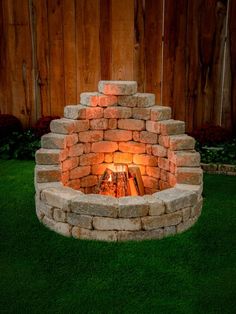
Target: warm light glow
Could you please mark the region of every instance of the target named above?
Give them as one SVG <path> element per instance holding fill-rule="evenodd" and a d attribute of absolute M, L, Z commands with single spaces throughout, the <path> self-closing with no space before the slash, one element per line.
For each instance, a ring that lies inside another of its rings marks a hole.
<path fill-rule="evenodd" d="M 112 175 L 110 173 L 108 180 L 108 182 L 111 182 L 112 180 Z"/>

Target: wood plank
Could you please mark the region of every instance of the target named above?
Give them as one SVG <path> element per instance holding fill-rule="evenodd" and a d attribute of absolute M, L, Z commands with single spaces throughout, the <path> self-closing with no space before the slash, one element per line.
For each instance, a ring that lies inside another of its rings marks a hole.
<path fill-rule="evenodd" d="M 146 77 L 145 73 L 146 69 L 145 46 L 145 4 L 143 0 L 135 0 L 134 5 L 134 33 L 135 37 L 134 48 L 134 80 L 137 81 L 138 85 L 138 91 L 140 92 L 144 92 L 146 86 L 145 81 Z"/>
<path fill-rule="evenodd" d="M 63 17 L 63 5 L 61 0 L 48 0 L 48 16 L 49 38 L 49 84 L 50 92 L 51 114 L 56 115 L 62 116 L 65 104 L 65 92 L 64 85 L 65 87 L 64 78 L 64 69 L 63 32 L 63 23 L 62 25 Z"/>
<path fill-rule="evenodd" d="M 65 86 L 65 105 L 71 104 L 75 104 L 77 101 L 77 81 L 76 58 L 76 47 L 75 16 L 75 2 L 72 0 L 64 0 L 63 5 L 63 21 L 64 51 L 64 64 Z"/>
<path fill-rule="evenodd" d="M 109 0 L 100 0 L 100 29 L 99 34 L 100 42 L 101 74 L 101 79 L 103 80 L 107 80 L 111 79 L 111 60 L 112 56 L 111 49 L 112 36 L 111 23 L 111 1 Z"/>
<path fill-rule="evenodd" d="M 156 97 L 156 103 L 160 104 L 161 100 L 161 92 L 162 84 L 161 80 L 162 64 L 162 34 L 163 12 L 163 0 L 147 0 L 145 4 L 145 46 L 146 68 L 146 82 L 145 91 L 155 93 Z"/>
<path fill-rule="evenodd" d="M 81 99 L 80 98 L 80 93 L 86 91 L 92 91 L 97 90 L 97 84 L 101 77 L 100 50 L 99 38 L 100 16 L 99 11 L 100 13 L 99 0 L 76 0 L 76 39 L 77 61 L 77 100 Z"/>
<path fill-rule="evenodd" d="M 26 128 L 30 125 L 32 106 L 33 106 L 32 85 L 32 79 L 31 75 L 32 71 L 32 61 L 31 57 L 32 53 L 31 48 L 28 2 L 27 0 L 17 1 L 8 0 L 7 4 L 8 24 L 8 44 L 9 66 L 11 86 L 12 102 L 12 114 L 16 115 L 22 122 Z"/>
<path fill-rule="evenodd" d="M 112 80 L 132 80 L 134 76 L 134 72 L 133 68 L 134 64 L 134 5 L 134 0 L 112 0 Z"/>
<path fill-rule="evenodd" d="M 165 0 L 164 30 L 164 48 L 163 71 L 163 104 L 168 105 L 172 107 L 172 114 L 175 119 L 185 120 L 185 92 L 186 88 L 185 84 L 186 72 L 186 30 L 187 10 L 186 1 L 182 0 L 178 1 Z"/>
<path fill-rule="evenodd" d="M 231 68 L 232 81 L 231 90 L 231 118 L 232 130 L 235 136 L 236 134 L 236 17 L 235 19 L 236 13 L 236 2 L 232 0 L 230 1 L 229 22 L 229 30 L 230 42 Z"/>
<path fill-rule="evenodd" d="M 40 111 L 39 114 L 45 116 L 51 115 L 50 91 L 49 80 L 49 38 L 48 31 L 49 33 L 48 26 L 48 14 L 47 1 L 41 0 L 33 0 L 33 5 L 35 13 L 36 28 L 35 33 L 35 40 L 37 71 L 37 86 L 36 95 L 38 103 L 40 107 Z"/>

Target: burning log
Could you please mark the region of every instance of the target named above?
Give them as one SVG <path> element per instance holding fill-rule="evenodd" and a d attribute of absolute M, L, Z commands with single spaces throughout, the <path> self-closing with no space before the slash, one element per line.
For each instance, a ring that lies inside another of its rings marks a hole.
<path fill-rule="evenodd" d="M 133 195 L 133 196 L 138 195 L 143 195 L 144 191 L 142 179 L 140 171 L 138 167 L 132 167 L 128 168 L 127 165 L 114 165 L 112 170 L 107 168 L 100 179 L 97 188 L 97 193 L 104 195 L 110 195 L 115 197 L 119 197 Z"/>

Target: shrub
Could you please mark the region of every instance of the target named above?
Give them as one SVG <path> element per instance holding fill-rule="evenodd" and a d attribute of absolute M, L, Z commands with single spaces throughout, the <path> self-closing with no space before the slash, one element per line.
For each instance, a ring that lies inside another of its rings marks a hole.
<path fill-rule="evenodd" d="M 10 114 L 0 114 L 0 139 L 2 139 L 8 136 L 13 132 L 17 132 L 22 131 L 22 126 L 20 120 L 14 116 Z"/>
<path fill-rule="evenodd" d="M 50 122 L 55 119 L 59 119 L 61 117 L 57 116 L 44 116 L 37 120 L 37 121 L 33 129 L 34 132 L 37 137 L 40 138 L 41 136 L 50 132 Z"/>
<path fill-rule="evenodd" d="M 198 129 L 194 130 L 191 134 L 199 143 L 201 145 L 213 145 L 226 142 L 232 139 L 232 136 L 230 132 L 224 128 L 220 126 L 216 126 L 208 124 L 205 124 L 205 125 Z"/>

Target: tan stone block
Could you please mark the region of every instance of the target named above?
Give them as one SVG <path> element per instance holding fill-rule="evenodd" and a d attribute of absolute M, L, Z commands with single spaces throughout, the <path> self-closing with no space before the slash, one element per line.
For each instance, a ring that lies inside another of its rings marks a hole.
<path fill-rule="evenodd" d="M 168 177 L 167 179 L 168 174 L 167 176 L 168 172 L 165 170 L 161 169 L 160 172 L 160 179 L 163 181 L 168 181 Z"/>
<path fill-rule="evenodd" d="M 119 149 L 121 152 L 132 153 L 140 154 L 145 153 L 145 144 L 143 143 L 139 143 L 132 141 L 128 141 L 130 142 L 120 142 L 119 145 Z"/>
<path fill-rule="evenodd" d="M 162 157 L 166 157 L 167 155 L 167 149 L 164 147 L 160 145 L 152 145 L 152 154 L 155 156 Z"/>
<path fill-rule="evenodd" d="M 69 187 L 73 189 L 78 190 L 80 189 L 80 180 L 78 179 L 73 179 L 75 180 L 71 180 L 66 183 L 65 186 Z"/>
<path fill-rule="evenodd" d="M 61 222 L 65 222 L 66 220 L 66 213 L 60 209 L 58 208 L 54 208 L 53 211 L 53 219 L 56 221 Z"/>
<path fill-rule="evenodd" d="M 132 131 L 124 130 L 106 130 L 108 131 L 104 131 L 104 140 L 113 141 L 123 142 L 124 141 L 128 141 L 132 140 Z"/>
<path fill-rule="evenodd" d="M 146 120 L 146 130 L 149 132 L 160 134 L 160 126 L 159 122 L 152 121 L 148 120 L 147 122 Z"/>
<path fill-rule="evenodd" d="M 167 172 L 167 180 L 168 184 L 172 187 L 176 186 L 177 180 L 175 175 L 171 173 Z"/>
<path fill-rule="evenodd" d="M 165 207 L 164 202 L 153 195 L 145 195 L 144 198 L 147 202 L 149 205 L 149 215 L 154 216 L 158 216 L 164 214 L 165 210 Z"/>
<path fill-rule="evenodd" d="M 80 180 L 80 185 L 82 188 L 85 187 L 90 187 L 96 185 L 97 185 L 98 181 L 98 177 L 95 175 L 89 175 L 85 177 L 82 177 Z"/>
<path fill-rule="evenodd" d="M 146 174 L 149 176 L 156 178 L 160 178 L 160 169 L 157 167 L 152 167 L 146 166 Z"/>
<path fill-rule="evenodd" d="M 128 241 L 132 240 L 137 241 L 155 239 L 162 239 L 163 237 L 163 228 L 159 228 L 159 229 L 148 231 L 119 231 L 118 234 L 118 241 Z"/>
<path fill-rule="evenodd" d="M 64 236 L 70 237 L 71 235 L 71 226 L 69 224 L 62 222 L 57 222 L 52 219 L 48 218 L 49 217 L 44 216 L 42 220 L 43 224 L 47 226 L 50 229 Z"/>
<path fill-rule="evenodd" d="M 91 166 L 80 166 L 70 171 L 70 179 L 76 179 L 89 175 L 91 171 Z"/>
<path fill-rule="evenodd" d="M 141 222 L 140 218 L 118 218 L 100 217 L 94 217 L 93 220 L 93 225 L 94 229 L 101 230 L 131 230 L 129 231 L 140 230 L 141 228 Z"/>
<path fill-rule="evenodd" d="M 83 193 L 80 192 L 67 187 L 61 187 L 59 188 L 50 188 L 41 192 L 41 196 L 42 200 L 51 206 L 62 209 L 64 211 L 70 211 L 70 204 L 73 199 Z"/>
<path fill-rule="evenodd" d="M 136 93 L 137 91 L 137 82 L 133 81 L 100 81 L 98 85 L 98 89 L 100 93 L 102 93 L 106 95 L 131 95 Z"/>
<path fill-rule="evenodd" d="M 104 110 L 104 116 L 105 118 L 120 119 L 126 119 L 131 117 L 132 116 L 132 112 L 131 108 L 123 107 L 110 107 L 105 109 Z"/>
<path fill-rule="evenodd" d="M 35 169 L 35 173 L 36 181 L 39 183 L 53 182 L 60 181 L 61 177 L 61 174 L 60 167 L 55 165 L 36 165 Z"/>
<path fill-rule="evenodd" d="M 197 194 L 194 192 L 186 190 L 182 190 L 175 188 L 170 188 L 167 190 L 161 191 L 156 193 L 153 195 L 164 202 L 166 208 L 166 212 L 168 213 L 176 211 L 185 208 L 185 207 L 189 207 L 195 204 L 197 200 Z"/>
<path fill-rule="evenodd" d="M 117 241 L 117 232 L 115 231 L 106 231 L 90 230 L 82 228 L 74 227 L 73 226 L 72 232 L 72 236 L 79 239 L 86 239 L 104 241 Z"/>
<path fill-rule="evenodd" d="M 132 111 L 132 116 L 134 119 L 149 120 L 150 120 L 151 114 L 151 109 L 149 108 L 133 108 Z"/>
<path fill-rule="evenodd" d="M 148 176 L 142 176 L 143 184 L 145 188 L 149 188 L 153 190 L 158 190 L 159 185 L 158 184 L 159 180 L 156 178 Z"/>
<path fill-rule="evenodd" d="M 99 141 L 101 142 L 92 143 L 91 150 L 93 152 L 104 152 L 102 153 L 109 152 L 116 152 L 114 151 L 118 150 L 118 146 L 117 142 L 107 141 Z"/>
<path fill-rule="evenodd" d="M 84 215 L 79 215 L 75 213 L 68 213 L 67 215 L 67 219 L 68 223 L 72 225 L 80 228 L 91 229 L 92 229 L 92 216 Z"/>
<path fill-rule="evenodd" d="M 177 233 L 180 233 L 185 231 L 194 225 L 197 220 L 196 218 L 190 218 L 190 219 L 184 222 L 180 223 L 177 227 Z"/>
<path fill-rule="evenodd" d="M 176 226 L 168 226 L 164 228 L 164 237 L 174 235 L 176 234 Z"/>
<path fill-rule="evenodd" d="M 65 107 L 64 108 L 64 117 L 70 119 L 76 120 L 77 119 L 86 119 L 86 107 L 81 105 L 70 105 Z"/>
<path fill-rule="evenodd" d="M 80 94 L 80 102 L 81 104 L 93 107 L 99 106 L 101 107 L 105 107 L 112 106 L 117 104 L 117 97 L 112 95 L 108 96 L 104 95 L 105 94 L 100 94 L 96 92 L 86 92 Z"/>
<path fill-rule="evenodd" d="M 128 197 L 123 197 L 119 198 L 119 217 L 129 218 L 136 217 L 146 216 L 149 211 L 149 207 L 147 202 L 143 197 L 137 196 L 126 196 Z"/>
<path fill-rule="evenodd" d="M 79 163 L 79 158 L 77 157 L 71 157 L 67 159 L 61 163 L 61 169 L 62 171 L 66 171 L 71 170 L 77 167 Z"/>
<path fill-rule="evenodd" d="M 113 161 L 113 154 L 111 153 L 105 153 L 104 160 L 106 163 L 112 163 Z"/>
<path fill-rule="evenodd" d="M 64 184 L 62 185 L 67 185 L 69 181 L 69 177 L 70 171 L 69 170 L 67 171 L 61 172 L 61 182 Z"/>
<path fill-rule="evenodd" d="M 203 202 L 203 198 L 201 197 L 197 202 L 196 204 L 191 207 L 191 218 L 195 217 L 199 217 L 201 213 Z"/>
<path fill-rule="evenodd" d="M 156 121 L 167 120 L 171 118 L 171 109 L 170 107 L 162 106 L 157 106 L 157 105 L 151 108 L 151 119 L 152 121 Z"/>
<path fill-rule="evenodd" d="M 158 140 L 158 135 L 155 133 L 150 132 L 146 131 L 141 131 L 140 134 L 140 142 L 150 144 L 157 144 Z"/>
<path fill-rule="evenodd" d="M 194 149 L 195 143 L 195 139 L 185 134 L 181 134 L 183 135 L 173 135 L 168 137 L 167 139 L 169 143 L 168 147 L 172 150 L 189 150 Z"/>
<path fill-rule="evenodd" d="M 66 137 L 65 135 L 50 133 L 46 134 L 41 137 L 41 146 L 42 148 L 53 149 L 64 149 L 66 146 Z"/>
<path fill-rule="evenodd" d="M 182 167 L 178 167 L 176 173 L 177 183 L 184 184 L 200 185 L 202 183 L 203 177 L 203 172 L 201 168 L 196 168 Z"/>
<path fill-rule="evenodd" d="M 60 160 L 60 155 L 62 151 L 63 150 L 55 149 L 46 149 L 42 148 L 38 150 L 37 150 L 35 154 L 35 159 L 37 164 L 46 165 L 55 165 L 59 164 Z"/>
<path fill-rule="evenodd" d="M 198 198 L 198 200 L 201 196 L 203 189 L 203 183 L 199 185 L 180 184 L 176 184 L 175 187 L 176 188 L 181 190 L 185 190 L 189 191 L 194 192 L 197 194 Z"/>
<path fill-rule="evenodd" d="M 133 131 L 132 133 L 132 137 L 133 141 L 138 142 L 140 142 L 140 132 L 138 131 Z"/>
<path fill-rule="evenodd" d="M 73 200 L 71 206 L 72 212 L 74 212 L 80 214 L 96 216 L 111 217 L 117 217 L 118 207 L 118 199 L 115 198 L 110 196 L 100 195 L 96 194 L 92 194 L 86 195 L 83 194 Z"/>
<path fill-rule="evenodd" d="M 90 129 L 95 130 L 104 130 L 108 129 L 108 121 L 110 120 L 103 118 L 99 119 L 94 119 L 90 120 Z"/>
<path fill-rule="evenodd" d="M 170 135 L 175 134 L 173 135 L 179 134 L 183 134 L 185 131 L 185 123 L 182 121 L 170 119 L 170 120 L 159 121 L 158 123 L 160 127 L 160 133 L 163 135 Z"/>
<path fill-rule="evenodd" d="M 60 118 L 62 119 L 56 119 L 51 121 L 50 126 L 50 128 L 51 132 L 55 133 L 64 134 L 71 134 L 75 132 L 84 131 L 89 129 L 89 121 L 87 120 L 75 120 L 64 118 Z"/>
<path fill-rule="evenodd" d="M 53 187 L 63 187 L 63 186 L 62 182 L 54 182 L 38 183 L 36 181 L 36 176 L 34 179 L 35 190 L 37 195 L 40 195 L 42 190 L 47 189 Z"/>
<path fill-rule="evenodd" d="M 146 144 L 146 152 L 148 155 L 152 155 L 152 145 L 150 144 Z"/>
<path fill-rule="evenodd" d="M 86 110 L 86 119 L 98 119 L 103 118 L 104 110 L 103 108 L 97 107 L 87 107 Z"/>
<path fill-rule="evenodd" d="M 117 119 L 116 119 L 110 118 L 112 119 L 108 119 L 108 129 L 117 129 Z"/>
<path fill-rule="evenodd" d="M 129 119 L 119 119 L 118 122 L 118 128 L 121 129 L 132 130 L 137 131 L 144 130 L 145 128 L 145 122 L 143 120 Z"/>
<path fill-rule="evenodd" d="M 40 214 L 40 219 L 44 218 L 42 216 L 46 215 L 48 218 L 52 218 L 53 214 L 53 210 L 52 206 L 50 206 L 44 202 L 39 199 L 40 198 L 36 196 L 35 198 L 36 204 L 36 208 Z"/>
<path fill-rule="evenodd" d="M 79 135 L 79 141 L 82 142 L 91 142 L 102 141 L 103 139 L 103 131 L 97 130 L 93 130 L 95 131 L 88 131 L 80 132 Z"/>
<path fill-rule="evenodd" d="M 41 221 L 43 219 L 44 215 L 40 210 L 40 209 L 36 207 L 36 215 L 39 221 Z"/>
<path fill-rule="evenodd" d="M 159 157 L 158 158 L 158 167 L 167 171 L 169 171 L 169 160 L 167 158 Z"/>
<path fill-rule="evenodd" d="M 76 134 L 70 134 L 72 135 L 67 135 L 65 138 L 65 143 L 67 147 L 70 147 L 74 145 L 78 142 L 78 135 Z"/>
<path fill-rule="evenodd" d="M 169 150 L 168 153 L 168 159 L 172 162 L 176 164 L 176 166 L 181 167 L 199 167 L 200 165 L 200 155 L 198 152 L 194 151 L 175 151 Z"/>
<path fill-rule="evenodd" d="M 80 165 L 82 166 L 98 164 L 102 163 L 104 160 L 104 153 L 87 153 L 89 154 L 84 154 L 81 156 L 80 157 Z"/>
<path fill-rule="evenodd" d="M 183 222 L 185 222 L 190 218 L 191 208 L 192 207 L 186 207 L 182 209 L 183 218 Z"/>
<path fill-rule="evenodd" d="M 118 99 L 118 104 L 121 106 L 134 107 L 138 107 L 142 108 L 154 106 L 155 104 L 155 94 L 147 93 L 137 93 L 131 96 L 119 96 Z"/>
<path fill-rule="evenodd" d="M 207 164 L 201 163 L 201 168 L 202 168 L 204 172 L 209 172 L 209 173 L 213 172 L 213 173 L 217 172 L 218 168 L 218 164 Z"/>
<path fill-rule="evenodd" d="M 164 181 L 160 179 L 159 182 L 159 189 L 160 191 L 168 189 L 171 187 L 169 183 L 166 181 Z"/>
<path fill-rule="evenodd" d="M 178 225 L 182 220 L 182 212 L 180 211 L 172 213 L 159 216 L 152 216 L 142 217 L 141 219 L 144 230 L 152 230 L 160 228 L 174 225 Z"/>
<path fill-rule="evenodd" d="M 134 154 L 133 157 L 133 162 L 136 164 L 138 164 L 147 166 L 152 167 L 156 167 L 158 165 L 158 161 L 157 157 L 148 155 L 146 154 Z"/>
<path fill-rule="evenodd" d="M 113 156 L 114 162 L 115 163 L 122 163 L 129 164 L 133 162 L 133 154 L 129 153 L 115 152 Z"/>
<path fill-rule="evenodd" d="M 69 157 L 77 157 L 83 154 L 84 150 L 84 145 L 80 143 L 78 144 L 76 144 L 72 146 L 69 148 L 69 152 L 68 153 Z"/>
<path fill-rule="evenodd" d="M 177 168 L 176 164 L 170 161 L 169 164 L 169 169 L 171 174 L 175 174 L 177 169 Z"/>
<path fill-rule="evenodd" d="M 84 154 L 87 154 L 91 152 L 91 143 L 85 143 L 83 144 Z"/>
<path fill-rule="evenodd" d="M 170 136 L 166 136 L 160 135 L 158 139 L 159 139 L 159 143 L 162 147 L 167 148 L 169 148 L 170 144 Z"/>

